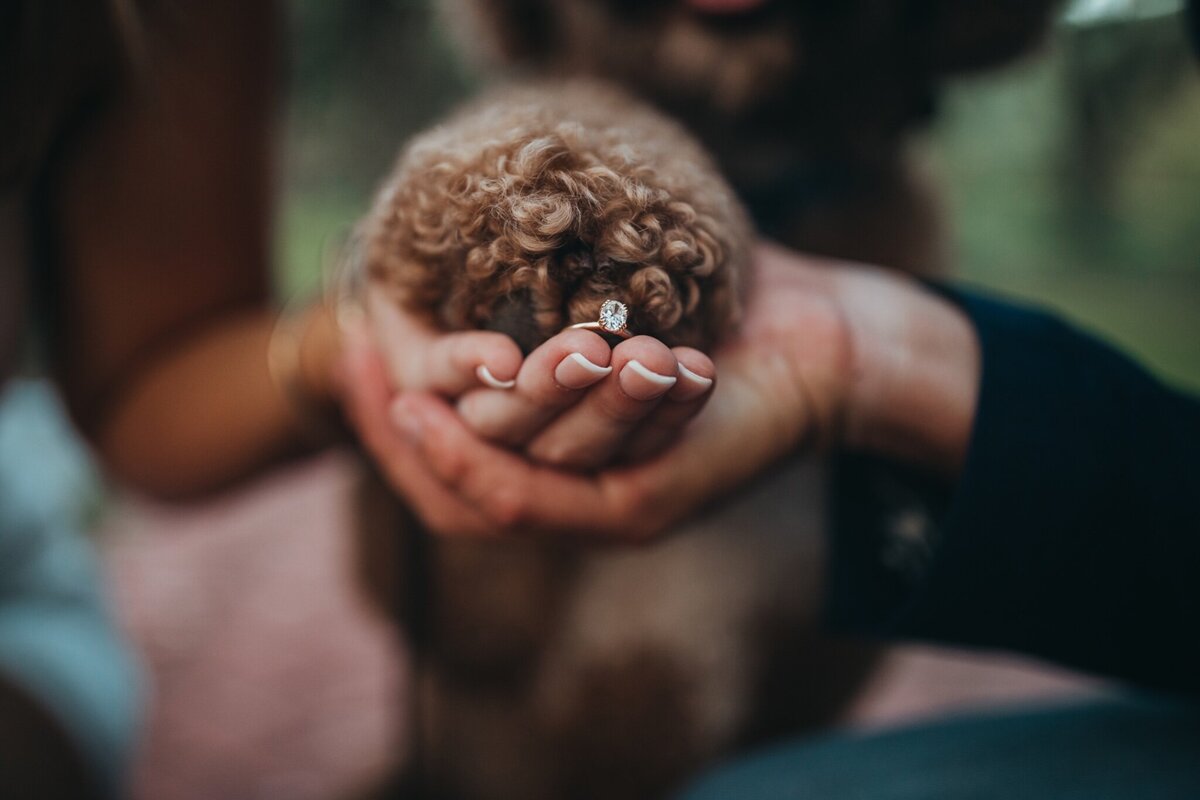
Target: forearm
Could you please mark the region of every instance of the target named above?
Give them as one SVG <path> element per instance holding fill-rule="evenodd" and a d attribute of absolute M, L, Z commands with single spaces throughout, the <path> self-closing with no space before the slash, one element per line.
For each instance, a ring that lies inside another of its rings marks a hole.
<path fill-rule="evenodd" d="M 45 227 L 44 269 L 53 276 L 51 350 L 54 370 L 75 419 L 117 473 L 153 492 L 176 495 L 206 490 L 233 479 L 287 451 L 293 439 L 287 406 L 267 374 L 267 348 L 274 322 L 269 312 L 274 152 L 281 20 L 276 4 L 212 0 L 179 15 L 156 3 L 139 13 L 139 52 L 62 145 L 39 200 L 38 215 Z"/>
<path fill-rule="evenodd" d="M 306 411 L 298 408 L 293 392 L 304 392 L 304 404 L 316 407 L 330 402 L 329 376 L 336 347 L 332 326 L 325 315 L 316 315 L 299 333 L 299 372 L 292 387 L 281 386 L 281 376 L 270 374 L 267 354 L 277 330 L 276 315 L 267 309 L 242 311 L 209 325 L 152 359 L 117 388 L 91 434 L 105 463 L 121 478 L 146 491 L 168 497 L 187 496 L 215 489 L 288 455 L 302 451 L 311 422 Z"/>

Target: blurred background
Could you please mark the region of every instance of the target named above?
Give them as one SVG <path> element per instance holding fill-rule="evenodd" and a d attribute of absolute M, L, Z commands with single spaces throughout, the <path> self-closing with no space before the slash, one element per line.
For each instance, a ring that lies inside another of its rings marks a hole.
<path fill-rule="evenodd" d="M 357 592 L 347 513 L 351 469 L 344 455 L 323 456 L 199 508 L 171 509 L 107 491 L 63 422 L 52 395 L 42 385 L 24 383 L 0 434 L 30 455 L 30 479 L 62 513 L 84 515 L 104 544 L 122 621 L 139 648 L 150 681 L 149 722 L 135 783 L 139 798 L 324 798 L 358 796 L 378 781 L 399 749 L 405 680 L 402 644 Z M 1068 9 L 1044 50 L 1002 70 L 954 81 L 948 87 L 934 125 L 912 144 L 943 188 L 959 278 L 1051 305 L 1134 353 L 1168 381 L 1200 392 L 1200 66 L 1188 50 L 1177 1 L 1155 2 L 1077 2 Z M 279 193 L 277 280 L 281 299 L 312 293 L 404 141 L 470 93 L 476 79 L 452 55 L 446 31 L 425 0 L 293 0 Z M 1019 662 L 911 649 L 894 660 L 846 717 L 852 724 L 878 724 L 983 702 L 1094 690 L 1089 682 Z"/>

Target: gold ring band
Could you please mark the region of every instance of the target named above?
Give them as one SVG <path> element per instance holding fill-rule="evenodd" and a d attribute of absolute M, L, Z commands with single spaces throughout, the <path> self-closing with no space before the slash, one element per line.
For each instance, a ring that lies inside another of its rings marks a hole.
<path fill-rule="evenodd" d="M 634 335 L 625 328 L 614 330 L 609 329 L 599 322 L 583 322 L 569 325 L 568 329 L 594 330 L 628 339 Z"/>

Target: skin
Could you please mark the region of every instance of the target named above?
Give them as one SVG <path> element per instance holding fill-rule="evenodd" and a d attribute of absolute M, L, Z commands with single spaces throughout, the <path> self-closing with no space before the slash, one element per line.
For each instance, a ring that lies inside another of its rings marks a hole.
<path fill-rule="evenodd" d="M 380 290 L 368 289 L 363 335 L 379 344 L 378 357 L 390 384 L 410 392 L 426 392 L 453 402 L 466 423 L 489 441 L 518 450 L 533 461 L 568 470 L 589 470 L 617 460 L 646 457 L 669 443 L 711 396 L 716 371 L 711 360 L 695 349 L 671 348 L 648 336 L 636 336 L 612 348 L 597 334 L 583 330 L 567 330 L 551 338 L 523 359 L 515 342 L 500 333 L 477 331 L 440 333 L 405 313 Z M 346 406 L 354 410 L 357 375 L 344 371 L 338 392 Z M 496 388 L 486 385 L 477 372 L 482 365 L 493 379 L 512 386 Z M 580 369 L 576 355 L 590 366 Z"/>
<path fill-rule="evenodd" d="M 432 529 L 446 535 L 574 535 L 606 540 L 639 541 L 656 536 L 684 517 L 740 485 L 782 457 L 799 449 L 858 448 L 902 458 L 940 472 L 953 481 L 965 458 L 977 397 L 981 356 L 972 326 L 960 311 L 907 278 L 868 266 L 825 262 L 764 245 L 757 257 L 755 287 L 740 336 L 717 351 L 712 363 L 721 376 L 721 388 L 674 444 L 650 459 L 582 474 L 568 472 L 487 440 L 443 397 L 420 391 L 393 392 L 380 365 L 380 357 L 369 337 L 354 338 L 347 345 L 344 378 L 350 412 L 368 450 Z M 631 435 L 623 430 L 618 437 L 627 445 Z M 487 422 L 473 421 L 485 433 Z"/>
<path fill-rule="evenodd" d="M 271 4 L 219 0 L 187 15 L 185 25 L 161 21 L 146 42 L 144 72 L 127 80 L 59 165 L 55 217 L 60 248 L 55 370 L 74 416 L 111 469 L 131 484 L 164 497 L 185 496 L 217 488 L 295 449 L 301 423 L 268 374 L 265 355 L 276 319 L 269 302 L 270 172 L 279 21 Z M 305 368 L 318 375 L 317 359 L 333 359 L 330 322 L 314 317 L 303 333 Z"/>

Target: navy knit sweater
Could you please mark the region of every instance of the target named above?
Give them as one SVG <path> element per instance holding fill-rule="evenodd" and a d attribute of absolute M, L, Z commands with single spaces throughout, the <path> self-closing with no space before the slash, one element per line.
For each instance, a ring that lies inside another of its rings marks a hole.
<path fill-rule="evenodd" d="M 931 477 L 863 455 L 842 457 L 834 490 L 835 530 L 827 613 L 832 624 L 852 631 L 1015 650 L 1152 688 L 1200 692 L 1200 402 L 1168 388 L 1121 354 L 1044 313 L 964 293 L 950 293 L 977 328 L 983 356 L 979 403 L 965 467 L 958 484 L 948 489 Z"/>

